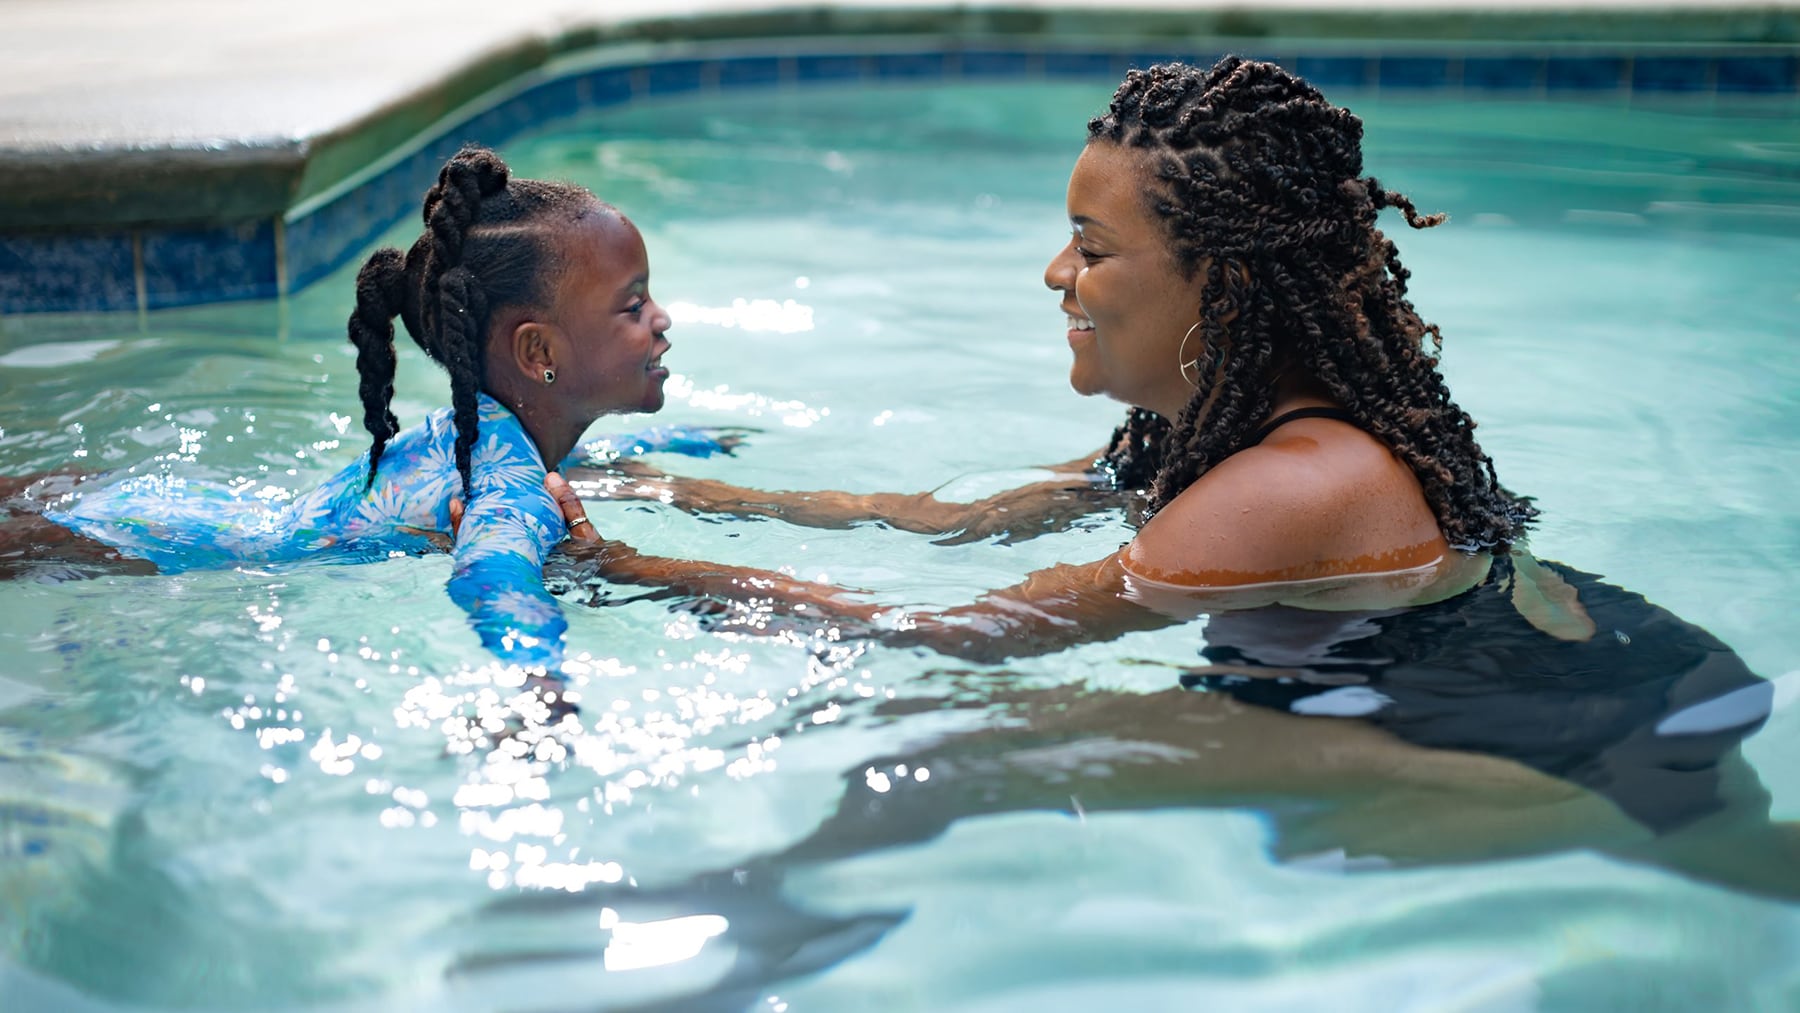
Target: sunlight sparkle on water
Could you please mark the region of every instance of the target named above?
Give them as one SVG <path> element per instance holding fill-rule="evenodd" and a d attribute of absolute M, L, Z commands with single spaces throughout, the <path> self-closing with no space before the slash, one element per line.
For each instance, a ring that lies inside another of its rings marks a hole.
<path fill-rule="evenodd" d="M 755 393 L 732 393 L 728 385 L 720 384 L 706 390 L 698 390 L 689 378 L 676 373 L 665 384 L 665 394 L 671 400 L 682 399 L 695 408 L 738 413 L 748 416 L 778 415 L 784 424 L 801 428 L 807 427 L 830 415 L 830 407 L 813 408 L 798 400 L 779 400 Z"/>
<path fill-rule="evenodd" d="M 604 952 L 603 961 L 606 971 L 619 971 L 661 966 L 688 960 L 699 954 L 707 941 L 726 932 L 730 924 L 723 916 L 707 914 L 678 917 L 659 921 L 638 923 L 624 921 L 610 908 L 605 908 L 600 917 L 600 927 L 612 931 L 612 937 Z"/>
<path fill-rule="evenodd" d="M 699 323 L 754 332 L 767 332 L 787 334 L 813 330 L 813 308 L 789 298 L 780 302 L 770 299 L 747 300 L 741 297 L 733 300 L 729 307 L 712 307 L 686 302 L 672 302 L 666 308 L 672 321 L 678 324 Z"/>

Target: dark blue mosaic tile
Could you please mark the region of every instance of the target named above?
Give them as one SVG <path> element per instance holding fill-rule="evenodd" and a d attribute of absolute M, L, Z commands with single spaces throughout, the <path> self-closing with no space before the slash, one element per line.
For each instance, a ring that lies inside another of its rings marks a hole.
<path fill-rule="evenodd" d="M 646 92 L 651 95 L 666 95 L 697 91 L 703 86 L 710 61 L 689 60 L 650 64 L 646 68 Z"/>
<path fill-rule="evenodd" d="M 81 235 L 0 234 L 0 313 L 128 311 L 137 307 L 132 241 L 129 234 Z"/>
<path fill-rule="evenodd" d="M 628 67 L 611 67 L 584 74 L 575 79 L 579 98 L 583 105 L 597 107 L 615 105 L 629 101 L 633 94 L 633 69 Z"/>
<path fill-rule="evenodd" d="M 434 181 L 443 160 L 433 149 L 413 154 L 305 216 L 288 223 L 284 234 L 290 291 L 299 291 L 342 265 L 347 259 L 363 250 L 401 219 L 419 220 L 423 194 Z"/>
<path fill-rule="evenodd" d="M 1462 65 L 1462 84 L 1465 89 L 1472 90 L 1504 92 L 1509 91 L 1529 91 L 1538 87 L 1544 80 L 1544 60 L 1540 57 L 1466 57 Z"/>
<path fill-rule="evenodd" d="M 272 298 L 277 295 L 276 234 L 272 218 L 235 225 L 188 229 L 162 229 L 142 232 L 141 244 L 147 308 L 153 309 L 217 302 Z"/>
<path fill-rule="evenodd" d="M 1113 54 L 1094 53 L 1047 52 L 1043 57 L 1043 72 L 1048 77 L 1114 77 L 1122 73 L 1122 60 Z"/>
<path fill-rule="evenodd" d="M 454 131 L 460 142 L 471 142 L 499 148 L 524 131 L 537 125 L 543 120 L 543 114 L 531 100 L 528 92 L 502 102 L 474 116 Z"/>
<path fill-rule="evenodd" d="M 365 221 L 361 228 L 367 230 L 366 220 L 371 212 L 391 222 L 407 216 L 422 219 L 423 193 L 434 183 L 442 161 L 425 154 L 416 154 L 396 163 L 360 189 L 366 192 L 367 204 L 362 214 Z"/>
<path fill-rule="evenodd" d="M 392 204 L 382 207 L 379 194 L 381 189 L 370 183 L 342 196 L 310 214 L 288 223 L 284 235 L 290 291 L 299 291 L 328 274 L 354 253 L 364 248 L 401 216 L 404 205 Z"/>
<path fill-rule="evenodd" d="M 1291 51 L 1234 46 L 1231 50 L 1208 54 L 1201 54 L 1194 64 L 1201 67 L 1210 67 L 1226 55 L 1238 55 L 1246 58 L 1275 64 L 1291 70 L 1295 65 L 1297 58 Z"/>
<path fill-rule="evenodd" d="M 1023 77 L 1031 73 L 1031 57 L 1028 53 L 1016 51 L 966 51 L 960 54 L 959 62 L 962 75 L 968 78 L 1012 78 Z"/>
<path fill-rule="evenodd" d="M 1379 62 L 1378 77 L 1380 86 L 1385 89 L 1441 89 L 1448 83 L 1450 76 L 1450 61 L 1444 57 L 1416 56 L 1384 57 Z"/>
<path fill-rule="evenodd" d="M 1614 90 L 1621 87 L 1625 78 L 1625 64 L 1622 58 L 1603 56 L 1575 57 L 1553 57 L 1546 60 L 1546 89 L 1552 92 L 1567 91 L 1595 91 Z"/>
<path fill-rule="evenodd" d="M 754 87 L 778 84 L 781 79 L 781 60 L 777 57 L 748 57 L 717 61 L 719 85 L 723 88 Z"/>
<path fill-rule="evenodd" d="M 943 53 L 907 53 L 903 54 L 883 54 L 873 57 L 873 63 L 876 77 L 883 79 L 916 80 L 938 79 L 944 77 L 946 60 Z"/>
<path fill-rule="evenodd" d="M 1171 51 L 1147 51 L 1128 54 L 1127 63 L 1131 68 L 1146 69 L 1155 65 L 1177 63 L 1198 64 L 1195 54 Z"/>
<path fill-rule="evenodd" d="M 824 56 L 802 56 L 797 58 L 795 68 L 796 78 L 801 81 L 845 81 L 858 79 L 863 75 L 862 59 L 856 56 L 828 55 Z"/>
<path fill-rule="evenodd" d="M 1631 82 L 1634 90 L 1649 92 L 1692 93 L 1709 90 L 1711 69 L 1709 60 L 1704 57 L 1657 56 L 1636 58 L 1632 69 Z"/>
<path fill-rule="evenodd" d="M 1783 94 L 1796 92 L 1796 77 L 1800 70 L 1800 61 L 1791 56 L 1720 56 L 1716 62 L 1716 89 L 1720 92 L 1747 94 Z"/>
<path fill-rule="evenodd" d="M 1315 56 L 1301 55 L 1296 59 L 1295 72 L 1319 88 L 1343 87 L 1362 87 L 1368 83 L 1370 59 L 1360 56 Z"/>
<path fill-rule="evenodd" d="M 577 77 L 563 77 L 534 86 L 521 96 L 537 122 L 566 119 L 574 114 L 584 105 Z"/>

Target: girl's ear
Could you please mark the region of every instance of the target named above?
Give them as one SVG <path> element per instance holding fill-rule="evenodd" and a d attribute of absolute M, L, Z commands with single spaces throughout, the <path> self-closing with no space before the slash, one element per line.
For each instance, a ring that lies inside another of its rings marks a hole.
<path fill-rule="evenodd" d="M 554 325 L 534 320 L 526 320 L 517 324 L 506 337 L 504 362 L 528 383 L 542 384 L 546 375 L 553 376 L 557 366 L 554 354 L 552 335 Z"/>

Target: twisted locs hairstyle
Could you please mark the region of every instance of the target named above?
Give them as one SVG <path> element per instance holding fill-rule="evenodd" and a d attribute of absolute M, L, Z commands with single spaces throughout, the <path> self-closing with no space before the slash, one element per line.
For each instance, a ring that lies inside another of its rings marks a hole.
<path fill-rule="evenodd" d="M 348 338 L 356 348 L 364 426 L 373 437 L 368 482 L 372 487 L 383 449 L 400 430 L 391 409 L 396 369 L 393 318 L 398 315 L 415 342 L 450 375 L 456 441 L 455 455 L 465 497 L 473 497 L 471 460 L 478 433 L 477 396 L 485 384 L 485 348 L 493 312 L 515 306 L 546 308 L 553 299 L 553 282 L 561 266 L 557 236 L 569 225 L 593 213 L 612 210 L 583 188 L 570 184 L 510 178 L 509 168 L 493 151 L 470 144 L 445 163 L 423 203 L 424 232 L 405 255 L 393 248 L 377 249 L 364 264 L 356 278 L 356 304 L 348 323 Z"/>
<path fill-rule="evenodd" d="M 1397 207 L 1414 229 L 1438 225 L 1445 215 L 1421 215 L 1407 198 L 1362 175 L 1362 122 L 1347 110 L 1331 105 L 1315 87 L 1273 64 L 1227 56 L 1208 71 L 1176 63 L 1128 73 L 1105 114 L 1089 121 L 1089 139 L 1144 151 L 1153 174 L 1145 193 L 1150 208 L 1166 229 L 1171 252 L 1186 277 L 1205 276 L 1196 336 L 1202 339 L 1193 396 L 1172 424 L 1143 409 L 1132 409 L 1104 457 L 1122 487 L 1147 489 L 1152 514 L 1225 458 L 1248 445 L 1258 425 L 1271 414 L 1276 381 L 1283 376 L 1310 377 L 1413 469 L 1447 541 L 1460 549 L 1504 548 L 1537 511 L 1499 485 L 1491 460 L 1473 439 L 1474 421 L 1451 400 L 1436 363 L 1443 336 L 1420 317 L 1405 294 L 1408 276 L 1394 245 L 1375 225 L 1378 210 Z"/>

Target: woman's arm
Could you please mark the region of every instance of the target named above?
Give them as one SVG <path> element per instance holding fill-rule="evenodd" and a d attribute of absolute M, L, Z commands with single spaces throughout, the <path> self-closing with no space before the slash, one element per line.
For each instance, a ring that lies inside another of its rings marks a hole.
<path fill-rule="evenodd" d="M 932 493 L 854 493 L 831 490 L 803 491 L 755 490 L 716 480 L 669 475 L 635 458 L 622 458 L 604 468 L 580 467 L 569 469 L 568 478 L 582 496 L 589 498 L 628 498 L 660 500 L 688 513 L 770 518 L 808 527 L 843 529 L 866 523 L 881 523 L 900 530 L 939 536 L 938 544 L 953 545 L 998 536 L 1009 543 L 1064 529 L 1080 518 L 1127 502 L 1127 497 L 1095 482 L 1091 469 L 1098 455 L 1089 455 L 1045 469 L 1053 476 L 970 502 L 941 501 Z"/>
<path fill-rule="evenodd" d="M 1117 554 L 1086 565 L 1060 565 L 1037 571 L 1020 584 L 987 593 L 971 604 L 941 611 L 915 610 L 860 601 L 857 592 L 762 569 L 646 555 L 623 543 L 601 539 L 584 520 L 585 511 L 577 491 L 553 472 L 546 483 L 575 534 L 565 548 L 569 556 L 593 567 L 593 574 L 612 582 L 664 588 L 674 594 L 708 600 L 723 613 L 722 621 L 762 630 L 777 616 L 834 626 L 842 634 L 873 637 L 895 645 L 922 646 L 956 657 L 984 661 L 1054 652 L 1077 643 L 1111 639 L 1130 631 L 1167 626 L 1171 618 L 1131 601 Z"/>

